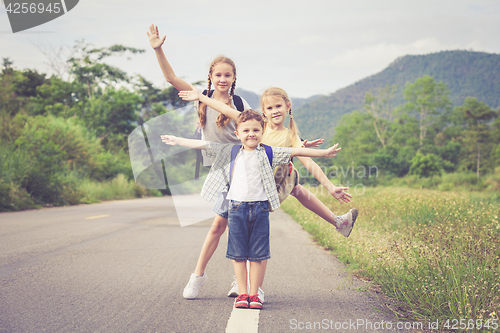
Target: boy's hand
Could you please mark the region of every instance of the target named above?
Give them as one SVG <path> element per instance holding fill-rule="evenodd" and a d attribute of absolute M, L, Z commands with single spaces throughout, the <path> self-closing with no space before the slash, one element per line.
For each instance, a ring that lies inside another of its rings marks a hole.
<path fill-rule="evenodd" d="M 310 142 L 309 143 L 307 139 L 303 141 L 303 144 L 305 148 L 318 147 L 324 142 L 324 139 L 320 139 L 314 140 Z"/>
<path fill-rule="evenodd" d="M 333 157 L 337 155 L 335 154 L 341 150 L 341 148 L 337 148 L 338 144 L 338 143 L 333 146 L 325 150 L 325 157 Z"/>
<path fill-rule="evenodd" d="M 337 200 L 342 204 L 345 202 L 345 203 L 349 203 L 351 198 L 353 196 L 345 192 L 344 191 L 348 190 L 348 187 L 334 187 L 334 189 L 330 191 L 330 194 Z"/>
<path fill-rule="evenodd" d="M 153 49 L 156 49 L 161 48 L 166 38 L 166 36 L 164 36 L 160 40 L 159 33 L 157 25 L 156 28 L 153 23 L 150 27 L 150 31 L 148 33 L 147 31 L 148 38 L 149 36 L 150 43 Z"/>
<path fill-rule="evenodd" d="M 190 83 L 190 85 L 192 89 L 191 91 L 180 91 L 178 94 L 178 96 L 184 100 L 188 101 L 192 101 L 199 100 L 200 96 L 200 92 L 193 86 Z"/>
<path fill-rule="evenodd" d="M 178 145 L 178 144 L 177 140 L 178 138 L 172 135 L 161 135 L 162 142 L 163 142 L 168 145 Z"/>

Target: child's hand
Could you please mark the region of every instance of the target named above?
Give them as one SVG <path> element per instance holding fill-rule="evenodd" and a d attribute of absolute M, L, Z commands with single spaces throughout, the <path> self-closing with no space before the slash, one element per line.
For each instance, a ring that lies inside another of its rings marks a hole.
<path fill-rule="evenodd" d="M 333 157 L 337 155 L 335 154 L 341 150 L 341 148 L 337 148 L 338 144 L 338 143 L 333 146 L 325 150 L 325 157 Z"/>
<path fill-rule="evenodd" d="M 178 145 L 178 144 L 177 140 L 178 138 L 172 135 L 161 135 L 162 142 L 163 142 L 168 145 Z"/>
<path fill-rule="evenodd" d="M 192 101 L 199 100 L 200 96 L 200 93 L 194 86 L 190 85 L 192 89 L 191 91 L 180 91 L 178 94 L 178 96 L 184 100 L 188 101 Z"/>
<path fill-rule="evenodd" d="M 156 49 L 161 48 L 161 47 L 164 42 L 166 38 L 166 36 L 164 36 L 160 40 L 159 33 L 157 25 L 156 28 L 153 23 L 150 27 L 150 31 L 148 33 L 147 31 L 148 38 L 149 36 L 150 43 L 153 49 Z"/>
<path fill-rule="evenodd" d="M 331 195 L 342 204 L 345 202 L 345 203 L 349 203 L 351 198 L 353 196 L 343 191 L 349 190 L 348 189 L 348 187 L 334 187 L 330 192 Z"/>
<path fill-rule="evenodd" d="M 303 144 L 305 148 L 318 147 L 324 142 L 324 139 L 320 139 L 314 140 L 310 142 L 309 143 L 307 139 L 303 141 Z"/>

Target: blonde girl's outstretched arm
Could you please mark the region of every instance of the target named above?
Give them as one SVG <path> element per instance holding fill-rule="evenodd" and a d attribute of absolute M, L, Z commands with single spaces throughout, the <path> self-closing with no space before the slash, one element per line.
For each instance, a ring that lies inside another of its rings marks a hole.
<path fill-rule="evenodd" d="M 159 32 L 158 27 L 152 24 L 149 29 L 148 36 L 152 47 L 155 51 L 157 58 L 159 64 L 164 76 L 169 83 L 175 87 L 178 91 L 190 89 L 190 85 L 186 82 L 180 78 L 176 76 L 172 68 L 167 60 L 165 55 L 162 49 L 162 46 L 167 36 L 163 36 L 161 39 L 159 36 Z"/>
<path fill-rule="evenodd" d="M 309 157 L 303 157 L 299 156 L 298 158 L 300 161 L 313 176 L 328 190 L 331 195 L 341 203 L 346 203 L 350 202 L 351 195 L 343 191 L 348 190 L 348 187 L 338 187 L 331 183 L 330 181 L 321 168 Z"/>
<path fill-rule="evenodd" d="M 348 189 L 348 187 L 337 187 L 331 183 L 328 178 L 321 169 L 310 157 L 331 157 L 336 156 L 336 153 L 342 148 L 337 148 L 338 144 L 337 144 L 326 150 L 322 150 L 302 148 L 292 148 L 292 156 L 297 156 L 311 174 L 328 190 L 331 195 L 341 203 L 348 203 L 352 197 L 352 196 L 344 191 Z M 294 150 L 298 150 L 295 155 Z M 305 150 L 307 154 L 303 154 Z M 311 153 L 313 152 L 318 152 L 315 154 Z"/>
<path fill-rule="evenodd" d="M 193 85 L 189 85 L 191 89 L 189 90 L 180 91 L 178 95 L 184 100 L 189 101 L 193 101 L 198 100 L 203 103 L 215 110 L 234 120 L 238 119 L 240 112 L 232 108 L 226 104 L 208 97 L 199 92 Z"/>

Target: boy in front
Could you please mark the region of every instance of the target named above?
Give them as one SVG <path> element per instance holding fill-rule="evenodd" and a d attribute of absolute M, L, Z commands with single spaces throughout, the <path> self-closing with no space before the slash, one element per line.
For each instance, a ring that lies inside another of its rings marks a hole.
<path fill-rule="evenodd" d="M 262 304 L 258 296 L 258 289 L 264 280 L 265 267 L 261 262 L 270 258 L 269 239 L 269 212 L 277 209 L 280 205 L 273 174 L 274 168 L 279 165 L 288 164 L 291 157 L 296 156 L 319 157 L 333 157 L 340 149 L 335 145 L 326 150 L 302 148 L 278 147 L 272 147 L 272 165 L 261 142 L 263 133 L 264 123 L 262 116 L 253 110 L 244 110 L 236 122 L 236 129 L 235 133 L 242 143 L 237 155 L 230 176 L 231 151 L 234 145 L 180 138 L 168 135 L 161 136 L 163 142 L 170 145 L 179 145 L 191 148 L 206 149 L 207 156 L 215 158 L 213 165 L 204 183 L 201 194 L 207 201 L 214 201 L 220 193 L 228 191 L 229 209 L 228 226 L 229 230 L 227 252 L 226 257 L 232 259 L 240 294 L 235 301 L 235 308 L 243 308 L 262 309 Z M 247 288 L 247 261 L 250 262 L 249 278 L 250 282 L 250 294 Z"/>

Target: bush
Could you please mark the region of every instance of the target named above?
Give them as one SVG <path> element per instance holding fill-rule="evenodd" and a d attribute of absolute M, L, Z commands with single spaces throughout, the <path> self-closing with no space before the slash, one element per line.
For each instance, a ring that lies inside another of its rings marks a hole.
<path fill-rule="evenodd" d="M 441 173 L 442 163 L 441 159 L 437 156 L 433 154 L 424 155 L 418 152 L 411 161 L 410 174 L 414 174 L 421 178 L 424 177 L 430 177 L 435 175 L 439 175 Z"/>
<path fill-rule="evenodd" d="M 82 174 L 91 173 L 97 166 L 96 156 L 102 151 L 99 140 L 75 119 L 66 119 L 49 116 L 40 116 L 34 117 L 20 116 L 25 124 L 21 132 L 21 136 L 15 141 L 15 151 L 26 158 L 25 172 L 22 177 L 22 185 L 37 203 L 49 203 L 58 205 L 77 204 L 83 196 L 75 190 Z"/>
<path fill-rule="evenodd" d="M 30 198 L 30 196 L 24 189 L 19 187 L 12 183 L 8 184 L 0 180 L 0 211 L 15 211 L 34 208 L 38 208 Z"/>

